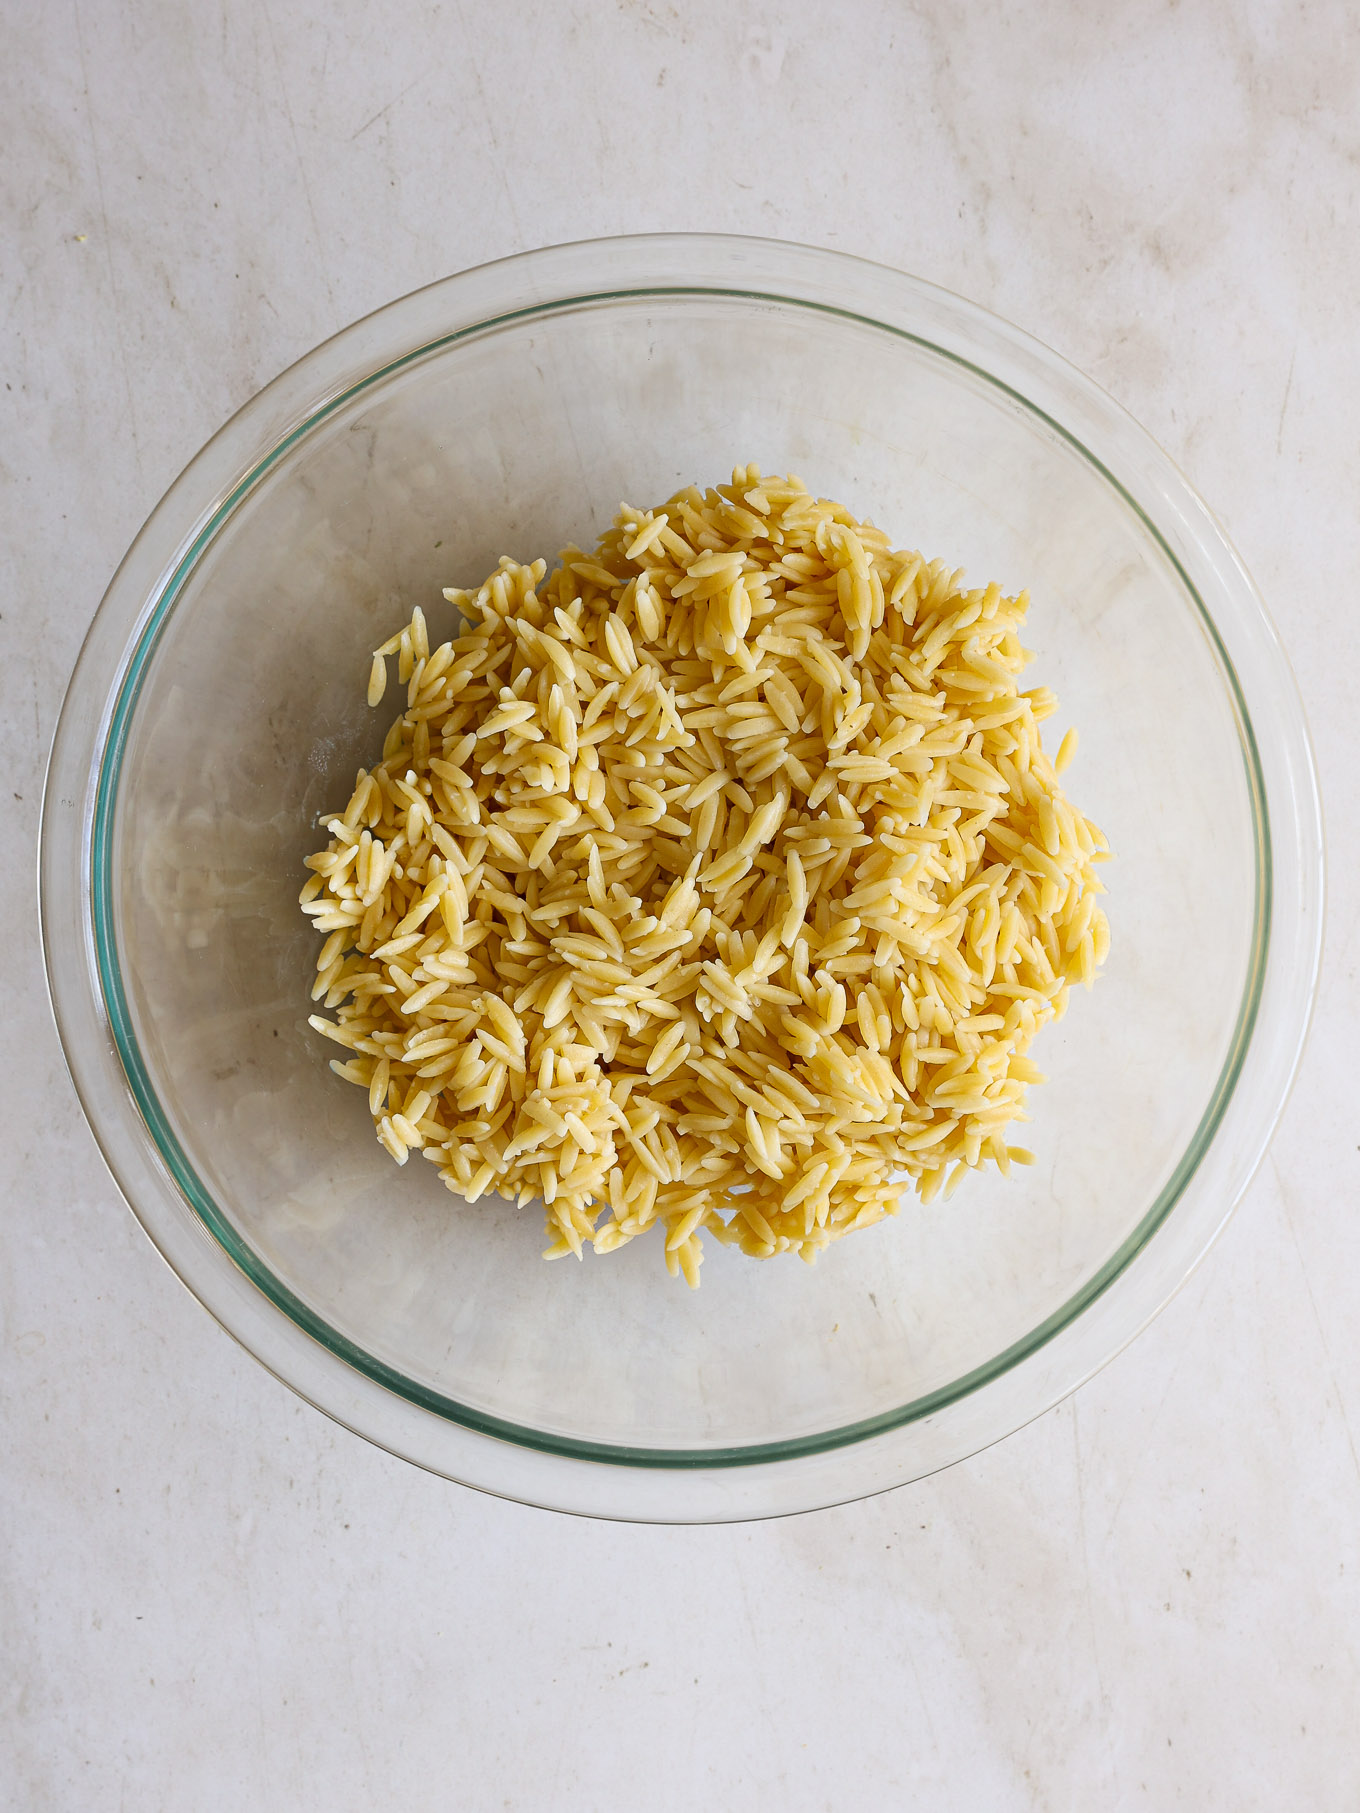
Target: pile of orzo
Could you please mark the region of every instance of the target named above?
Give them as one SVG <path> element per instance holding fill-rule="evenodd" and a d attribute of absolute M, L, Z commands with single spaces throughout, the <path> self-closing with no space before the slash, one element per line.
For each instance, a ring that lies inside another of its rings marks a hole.
<path fill-rule="evenodd" d="M 757 1258 L 792 1250 L 810 1261 L 830 1241 L 895 1211 L 907 1179 L 928 1199 L 978 1165 L 1029 1160 L 1005 1138 L 1039 1074 L 1027 1054 L 1038 1027 L 1063 1011 L 1070 982 L 1090 983 L 1109 943 L 1095 866 L 1107 852 L 1102 834 L 1067 801 L 1057 777 L 1073 747 L 1072 732 L 1051 761 L 1037 727 L 1056 705 L 1046 688 L 1020 691 L 1027 596 L 960 587 L 961 574 L 905 551 L 841 506 L 748 465 L 715 490 L 686 489 L 653 511 L 624 507 L 592 553 L 569 546 L 555 571 L 506 559 L 478 589 L 444 593 L 461 615 L 457 635 L 432 650 L 421 610 L 374 655 L 367 697 L 377 707 L 394 657 L 406 705 L 315 856 L 301 902 L 325 937 L 313 994 L 335 1018 L 311 1022 L 350 1053 L 333 1068 L 365 1089 L 380 1141 L 399 1163 L 419 1149 L 467 1202 L 489 1192 L 545 1203 L 552 1258 L 592 1244 L 601 1254 L 659 1226 L 670 1270 L 697 1284 L 703 1230 Z"/>

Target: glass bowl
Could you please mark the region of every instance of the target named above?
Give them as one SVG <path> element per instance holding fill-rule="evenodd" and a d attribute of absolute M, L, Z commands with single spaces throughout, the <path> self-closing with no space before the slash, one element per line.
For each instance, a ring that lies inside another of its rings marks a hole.
<path fill-rule="evenodd" d="M 189 465 L 144 526 L 100 606 L 73 678 L 51 758 L 41 855 L 44 938 L 55 1013 L 80 1096 L 113 1175 L 161 1254 L 217 1319 L 284 1382 L 349 1428 L 445 1476 L 536 1504 L 601 1515 L 667 1521 L 749 1518 L 811 1508 L 878 1491 L 956 1461 L 1046 1409 L 1117 1352 L 1182 1282 L 1231 1212 L 1263 1151 L 1295 1070 L 1315 982 L 1323 906 L 1319 810 L 1304 721 L 1287 665 L 1252 584 L 1204 505 L 1150 439 L 1096 387 L 1023 333 L 922 281 L 827 251 L 729 237 L 628 238 L 546 249 L 452 277 L 378 311 L 305 357 L 246 406 Z M 1033 1168 L 988 1178 L 831 1247 L 814 1268 L 711 1248 L 699 1293 L 672 1282 L 652 1239 L 580 1264 L 543 1265 L 540 1212 L 453 1200 L 427 1165 L 395 1169 L 307 1021 L 315 940 L 297 907 L 302 858 L 382 737 L 362 698 L 369 653 L 420 602 L 445 632 L 441 588 L 596 535 L 623 499 L 643 505 L 748 461 L 799 476 L 928 554 L 1032 595 L 1029 681 L 1051 685 L 1081 740 L 1069 790 L 1110 837 L 1111 958 L 1098 984 L 1035 1047 L 1048 1084 L 1031 1091 Z"/>

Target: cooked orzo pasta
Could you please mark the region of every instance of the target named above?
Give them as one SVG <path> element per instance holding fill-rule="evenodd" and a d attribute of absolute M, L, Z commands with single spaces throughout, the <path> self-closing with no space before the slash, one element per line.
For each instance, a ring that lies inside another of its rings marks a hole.
<path fill-rule="evenodd" d="M 1091 982 L 1109 944 L 1096 870 L 1107 845 L 1058 784 L 1075 737 L 1050 761 L 1037 728 L 1056 703 L 1045 687 L 1020 691 L 1027 595 L 961 587 L 959 572 L 905 551 L 843 507 L 748 465 L 715 490 L 686 489 L 653 511 L 624 507 L 592 553 L 570 546 L 553 572 L 506 558 L 479 588 L 444 593 L 461 615 L 457 635 L 432 649 L 421 610 L 374 654 L 367 698 L 380 705 L 394 659 L 406 704 L 314 857 L 301 901 L 326 939 L 317 962 L 315 1027 L 349 1052 L 332 1067 L 366 1091 L 378 1138 L 399 1164 L 418 1149 L 467 1202 L 489 1192 L 545 1203 L 551 1256 L 608 1251 L 659 1227 L 669 1270 L 697 1284 L 703 1231 L 757 1258 L 791 1250 L 809 1261 L 832 1240 L 894 1212 L 909 1180 L 926 1201 L 979 1165 L 1029 1161 L 1005 1139 L 1039 1073 L 1027 1054 L 1038 1027 L 1063 1011 L 1070 982 Z"/>

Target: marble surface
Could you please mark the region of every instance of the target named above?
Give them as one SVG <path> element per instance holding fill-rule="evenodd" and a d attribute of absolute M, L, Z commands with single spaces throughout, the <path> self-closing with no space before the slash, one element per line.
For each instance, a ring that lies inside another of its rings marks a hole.
<path fill-rule="evenodd" d="M 5 759 L 2 1014 L 14 1053 L 4 1094 L 5 1210 L 0 1225 L 0 1807 L 9 1810 L 462 1809 L 818 1809 L 1343 1808 L 1360 1803 L 1360 1229 L 1354 1071 L 1360 875 L 1346 830 L 1354 822 L 1360 387 L 1360 44 L 1344 4 L 986 4 L 699 0 L 341 0 L 327 7 L 5 0 L 0 181 L 0 729 Z M 654 228 L 753 231 L 845 248 L 917 271 L 1015 320 L 1089 371 L 1158 436 L 1219 513 L 1270 601 L 1307 699 L 1331 830 L 1331 902 L 1322 996 L 1302 1074 L 1267 1162 L 1219 1246 L 1149 1332 L 1074 1399 L 974 1461 L 875 1501 L 771 1525 L 689 1530 L 608 1527 L 499 1503 L 423 1475 L 328 1424 L 238 1351 L 164 1269 L 105 1175 L 68 1083 L 41 981 L 31 873 L 43 763 L 71 660 L 110 573 L 159 493 L 214 428 L 284 364 L 363 311 L 448 271 L 549 240 Z"/>

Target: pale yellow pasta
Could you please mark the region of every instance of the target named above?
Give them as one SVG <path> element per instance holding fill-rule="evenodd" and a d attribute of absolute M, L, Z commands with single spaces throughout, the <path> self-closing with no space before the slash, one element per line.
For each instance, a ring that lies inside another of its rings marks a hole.
<path fill-rule="evenodd" d="M 616 1249 L 654 1226 L 670 1271 L 696 1285 L 705 1232 L 758 1258 L 791 1251 L 810 1261 L 832 1240 L 896 1211 L 907 1182 L 927 1200 L 981 1165 L 1031 1161 L 1005 1139 L 1039 1073 L 1027 1055 L 1037 1029 L 1064 1009 L 1070 983 L 1091 980 L 1109 945 L 1096 871 L 1106 840 L 1067 800 L 1038 730 L 1057 703 L 1046 689 L 1020 690 L 1027 595 L 975 588 L 790 479 L 742 468 L 715 490 L 685 489 L 656 510 L 623 509 L 593 552 L 568 547 L 555 571 L 506 559 L 477 589 L 446 592 L 463 621 L 433 652 L 421 611 L 374 654 L 367 697 L 382 700 L 393 659 L 405 704 L 310 867 L 302 905 L 326 938 L 317 964 L 315 1028 L 347 1050 L 336 1071 L 365 1090 L 379 1140 L 399 1164 L 418 1149 L 467 1202 L 491 1192 L 545 1205 L 551 1256 Z"/>

